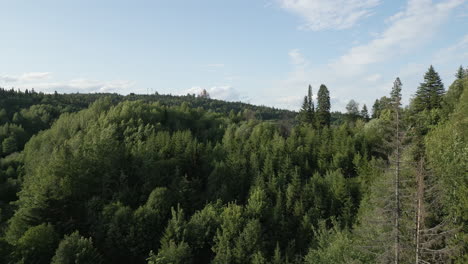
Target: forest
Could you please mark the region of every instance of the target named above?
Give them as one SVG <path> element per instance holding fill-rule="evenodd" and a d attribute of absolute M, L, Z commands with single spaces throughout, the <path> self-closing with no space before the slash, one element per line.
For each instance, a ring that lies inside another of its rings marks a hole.
<path fill-rule="evenodd" d="M 468 263 L 468 70 L 461 66 L 455 72 L 456 80 L 446 88 L 436 70 L 431 66 L 421 76 L 421 83 L 407 106 L 402 105 L 403 80 L 396 78 L 387 95 L 378 98 L 370 109 L 353 100 L 348 103 L 345 113 L 331 112 L 330 95 L 334 91 L 322 83 L 314 100 L 314 87 L 309 86 L 299 112 L 241 103 L 210 99 L 208 94 L 179 96 L 154 94 L 147 95 L 91 94 L 47 94 L 30 90 L 0 89 L 0 263 L 67 264 L 101 263 L 195 264 L 202 263 L 264 264 L 361 263 Z"/>

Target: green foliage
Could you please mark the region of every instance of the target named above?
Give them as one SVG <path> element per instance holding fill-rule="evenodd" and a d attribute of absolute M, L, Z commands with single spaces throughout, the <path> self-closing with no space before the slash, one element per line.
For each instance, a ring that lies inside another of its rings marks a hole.
<path fill-rule="evenodd" d="M 263 256 L 261 252 L 257 252 L 253 255 L 251 263 L 254 264 L 266 264 L 267 262 L 266 260 Z"/>
<path fill-rule="evenodd" d="M 427 71 L 424 76 L 424 82 L 420 84 L 418 88 L 415 96 L 412 102 L 412 107 L 415 112 L 420 112 L 424 110 L 429 110 L 436 109 L 441 107 L 442 98 L 445 93 L 444 87 L 438 73 L 434 69 L 432 64 Z"/>
<path fill-rule="evenodd" d="M 312 88 L 309 84 L 308 90 L 308 94 L 304 97 L 304 101 L 301 108 L 299 112 L 298 118 L 301 122 L 305 124 L 314 125 L 315 121 L 315 110 L 313 101 Z"/>
<path fill-rule="evenodd" d="M 216 234 L 215 239 L 215 245 L 213 246 L 213 250 L 215 254 L 213 261 L 213 263 L 236 263 L 235 246 L 236 241 L 238 236 L 241 229 L 244 225 L 244 220 L 242 216 L 242 207 L 234 204 L 229 204 L 223 211 L 221 215 L 221 225 Z"/>
<path fill-rule="evenodd" d="M 462 65 L 460 65 L 455 76 L 457 79 L 458 80 L 462 79 L 466 77 L 466 72 Z"/>
<path fill-rule="evenodd" d="M 380 238 L 389 240 L 392 228 L 375 222 L 388 222 L 393 216 L 381 208 L 387 208 L 392 191 L 388 187 L 392 175 L 384 172 L 393 167 L 395 110 L 401 98 L 401 81 L 397 78 L 390 97 L 379 98 L 373 108 L 373 119 L 369 121 L 367 105 L 360 112 L 356 101 L 349 106 L 349 115 L 330 111 L 330 94 L 325 84 L 319 87 L 316 109 L 313 103 L 311 86 L 298 117 L 305 125 L 294 125 L 295 113 L 239 103 L 229 103 L 196 96 L 134 95 L 125 96 L 100 94 L 80 95 L 25 93 L 0 89 L 0 156 L 0 262 L 34 263 L 32 257 L 40 263 L 49 263 L 55 251 L 54 263 L 231 263 L 373 263 L 389 260 L 387 252 L 391 242 L 379 244 L 379 250 L 365 251 Z M 438 223 L 445 219 L 456 231 L 457 239 L 450 238 L 436 246 L 457 245 L 466 240 L 467 204 L 466 161 L 466 78 L 458 78 L 442 98 L 439 106 L 418 111 L 399 109 L 402 115 L 401 130 L 409 136 L 404 140 L 406 162 L 413 165 L 415 157 L 425 158 L 431 171 L 431 184 L 435 183 L 443 209 L 437 213 L 428 210 L 427 222 Z M 402 171 L 410 191 L 414 184 L 414 168 L 408 166 Z M 453 261 L 463 261 L 465 247 L 452 256 Z M 410 234 L 411 221 L 404 222 L 406 235 Z M 426 87 L 437 87 L 429 75 Z M 409 209 L 405 212 L 411 220 L 415 213 Z M 58 237 L 64 238 L 57 249 Z"/>
<path fill-rule="evenodd" d="M 153 252 L 150 253 L 150 257 L 147 259 L 149 264 L 188 264 L 192 263 L 191 259 L 191 255 L 190 248 L 185 242 L 181 242 L 178 244 L 173 241 L 171 241 L 162 248 L 156 257 Z"/>
<path fill-rule="evenodd" d="M 364 104 L 360 113 L 360 116 L 366 121 L 368 121 L 370 117 L 369 118 L 369 113 L 366 105 Z"/>
<path fill-rule="evenodd" d="M 359 107 L 359 103 L 358 103 L 353 99 L 349 101 L 347 105 L 346 104 L 347 117 L 349 121 L 354 121 L 359 117 L 360 117 Z"/>
<path fill-rule="evenodd" d="M 317 115 L 318 123 L 321 127 L 330 125 L 331 118 L 330 113 L 331 106 L 330 101 L 330 95 L 328 90 L 326 86 L 322 84 L 319 89 L 317 96 Z"/>
<path fill-rule="evenodd" d="M 187 223 L 187 240 L 190 244 L 193 254 L 193 259 L 195 263 L 208 263 L 214 256 L 212 249 L 214 245 L 213 237 L 215 237 L 217 230 L 220 226 L 220 215 L 223 210 L 219 202 L 216 204 L 208 204 L 200 211 L 195 212 Z"/>
<path fill-rule="evenodd" d="M 444 207 L 448 214 L 465 225 L 468 224 L 468 213 L 466 209 L 468 206 L 468 178 L 466 174 L 466 169 L 468 166 L 468 151 L 467 147 L 468 143 L 468 93 L 465 89 L 459 98 L 459 103 L 451 117 L 446 123 L 440 124 L 430 132 L 425 141 L 427 157 L 431 167 L 442 184 L 443 196 L 445 200 Z"/>
<path fill-rule="evenodd" d="M 85 238 L 79 235 L 77 231 L 69 235 L 64 237 L 64 239 L 60 242 L 58 247 L 52 260 L 51 264 L 97 264 L 102 262 L 101 256 L 98 252 L 93 245 L 91 238 Z"/>
<path fill-rule="evenodd" d="M 16 250 L 15 254 L 21 263 L 35 263 L 39 264 L 44 263 L 49 263 L 54 253 L 58 243 L 58 236 L 54 229 L 52 225 L 48 224 L 40 224 L 42 225 L 35 226 L 28 229 L 21 238 L 17 241 L 16 246 Z"/>
<path fill-rule="evenodd" d="M 11 136 L 3 140 L 2 145 L 2 150 L 3 154 L 7 155 L 12 153 L 16 151 L 17 151 L 17 143 L 15 138 Z"/>
<path fill-rule="evenodd" d="M 468 85 L 468 77 L 467 79 L 466 76 L 462 78 L 457 78 L 454 83 L 450 86 L 443 100 L 443 108 L 444 116 L 449 117 L 449 116 L 455 109 L 460 100 L 460 98 L 462 94 Z"/>
<path fill-rule="evenodd" d="M 304 264 L 310 264 L 317 263 L 330 264 L 341 263 L 345 264 L 350 263 L 356 263 L 359 256 L 353 247 L 353 242 L 349 232 L 347 230 L 341 231 L 337 228 L 327 229 L 322 222 L 317 231 L 315 231 L 315 235 L 317 238 L 316 247 L 312 248 L 304 258 Z"/>

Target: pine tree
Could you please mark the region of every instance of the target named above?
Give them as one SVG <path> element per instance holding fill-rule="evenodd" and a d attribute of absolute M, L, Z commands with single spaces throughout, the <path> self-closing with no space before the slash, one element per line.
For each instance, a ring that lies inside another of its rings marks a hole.
<path fill-rule="evenodd" d="M 322 84 L 319 89 L 317 97 L 317 122 L 320 127 L 329 126 L 331 117 L 330 110 L 331 107 L 330 102 L 330 97 L 329 92 L 327 88 L 324 84 Z"/>
<path fill-rule="evenodd" d="M 308 123 L 308 118 L 307 114 L 308 106 L 308 100 L 307 96 L 304 96 L 304 99 L 298 116 L 299 120 L 303 123 Z"/>
<path fill-rule="evenodd" d="M 457 69 L 457 74 L 456 72 L 455 76 L 457 79 L 458 80 L 463 79 L 466 75 L 466 73 L 462 65 L 460 65 L 458 71 Z"/>
<path fill-rule="evenodd" d="M 424 81 L 417 89 L 416 96 L 413 101 L 413 106 L 416 112 L 419 112 L 427 109 L 428 110 L 436 109 L 441 107 L 442 98 L 445 92 L 443 84 L 438 73 L 434 69 L 432 64 L 426 73 L 425 72 Z"/>
<path fill-rule="evenodd" d="M 363 119 L 367 121 L 368 119 L 369 121 L 369 115 L 368 110 L 366 105 L 364 104 L 363 106 L 360 114 L 362 118 L 365 118 Z"/>

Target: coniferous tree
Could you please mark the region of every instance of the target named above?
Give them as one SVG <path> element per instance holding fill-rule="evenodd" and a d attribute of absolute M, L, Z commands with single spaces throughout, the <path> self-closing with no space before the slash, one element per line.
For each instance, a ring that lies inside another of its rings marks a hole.
<path fill-rule="evenodd" d="M 366 105 L 364 104 L 360 113 L 361 117 L 365 120 L 367 121 L 369 119 L 369 115 L 368 110 Z"/>
<path fill-rule="evenodd" d="M 456 73 L 455 76 L 457 79 L 458 80 L 462 79 L 466 76 L 466 72 L 464 68 L 462 66 L 461 64 L 459 68 Z"/>
<path fill-rule="evenodd" d="M 298 116 L 299 120 L 303 123 L 308 123 L 309 119 L 308 118 L 308 97 L 306 96 L 304 96 L 304 99 Z"/>
<path fill-rule="evenodd" d="M 308 94 L 304 98 L 304 100 L 301 109 L 299 113 L 299 118 L 301 122 L 313 125 L 314 123 L 314 112 L 315 114 L 313 100 L 312 89 L 311 85 L 309 85 L 308 90 Z"/>
<path fill-rule="evenodd" d="M 424 82 L 420 84 L 417 90 L 416 95 L 413 101 L 413 106 L 415 111 L 418 112 L 425 110 L 429 110 L 436 109 L 441 107 L 442 98 L 445 93 L 444 86 L 442 82 L 438 73 L 434 69 L 432 64 L 427 71 L 424 76 Z"/>
<path fill-rule="evenodd" d="M 314 104 L 313 102 L 313 98 L 312 87 L 313 86 L 309 85 L 308 90 L 308 105 L 311 117 L 312 116 L 314 116 L 315 110 Z"/>
<path fill-rule="evenodd" d="M 466 80 L 463 79 L 468 76 L 468 72 L 465 72 L 465 71 L 461 65 L 454 76 L 457 78 L 455 81 L 449 88 L 443 99 L 443 108 L 445 116 L 446 117 L 448 118 L 449 114 L 453 112 L 457 103 L 458 103 L 459 99 L 461 96 L 466 85 Z"/>
<path fill-rule="evenodd" d="M 322 84 L 319 89 L 317 96 L 317 122 L 319 126 L 320 127 L 329 126 L 331 117 L 330 110 L 331 107 L 330 102 L 330 96 L 329 92 L 327 88 L 324 84 Z"/>
<path fill-rule="evenodd" d="M 17 149 L 17 145 L 16 140 L 12 135 L 4 140 L 2 144 L 3 152 L 5 154 L 9 154 L 15 152 Z"/>

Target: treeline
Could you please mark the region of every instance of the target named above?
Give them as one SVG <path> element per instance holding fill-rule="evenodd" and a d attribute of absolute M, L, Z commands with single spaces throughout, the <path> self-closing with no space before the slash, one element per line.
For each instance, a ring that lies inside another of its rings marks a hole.
<path fill-rule="evenodd" d="M 402 84 L 397 80 L 390 96 L 379 99 L 371 118 L 365 106 L 360 111 L 356 102 L 349 102 L 346 114 L 331 113 L 329 89 L 323 84 L 314 103 L 311 86 L 298 115 L 287 111 L 187 96 L 137 95 L 50 95 L 2 90 L 0 115 L 2 151 L 0 178 L 0 263 L 381 263 L 396 262 L 414 262 L 417 255 L 421 261 L 446 263 L 466 261 L 468 161 L 467 145 L 468 79 L 464 70 L 446 93 L 435 71 L 431 66 L 409 107 L 402 109 L 399 103 Z M 394 182 L 395 164 L 406 164 L 397 169 L 402 183 Z M 412 244 L 417 226 L 420 242 Z M 392 192 L 401 189 L 401 200 Z M 401 155 L 395 155 L 396 149 L 401 149 Z M 394 220 L 401 224 L 396 228 Z"/>
<path fill-rule="evenodd" d="M 152 94 L 137 94 L 131 93 L 125 96 L 114 93 L 101 93 L 83 94 L 79 93 L 63 94 L 56 93 L 52 94 L 47 94 L 26 89 L 25 91 L 10 89 L 5 89 L 0 87 L 0 104 L 8 113 L 12 117 L 14 113 L 37 104 L 44 104 L 56 107 L 63 112 L 72 112 L 84 109 L 97 100 L 103 98 L 110 98 L 114 102 L 133 101 L 158 102 L 163 106 L 176 106 L 185 103 L 190 107 L 195 108 L 201 108 L 205 110 L 220 113 L 227 115 L 234 114 L 245 113 L 253 116 L 258 119 L 265 120 L 276 120 L 294 118 L 295 113 L 291 111 L 276 108 L 272 107 L 260 106 L 239 102 L 230 102 L 214 99 L 210 99 L 209 96 L 197 96 L 194 94 L 188 94 L 184 96 L 168 95 L 156 93 Z"/>

